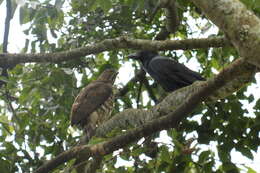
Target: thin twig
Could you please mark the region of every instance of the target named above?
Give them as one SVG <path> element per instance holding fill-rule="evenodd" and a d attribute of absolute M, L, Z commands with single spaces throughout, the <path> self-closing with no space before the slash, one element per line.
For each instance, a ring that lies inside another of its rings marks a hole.
<path fill-rule="evenodd" d="M 123 96 L 128 92 L 130 88 L 129 85 L 133 83 L 135 83 L 139 80 L 143 78 L 144 78 L 145 74 L 145 72 L 142 68 L 141 70 L 137 72 L 135 76 L 131 79 L 129 81 L 125 86 L 116 93 L 116 98 L 122 97 Z"/>
<path fill-rule="evenodd" d="M 150 86 L 148 81 L 147 78 L 143 78 L 145 79 L 143 81 L 146 88 L 150 97 L 155 103 L 156 105 L 158 102 L 158 100 L 155 95 L 153 91 L 151 86 Z"/>
<path fill-rule="evenodd" d="M 6 0 L 6 10 L 5 27 L 4 31 L 3 46 L 3 53 L 7 53 L 8 42 L 10 27 L 10 22 L 12 18 L 12 7 L 11 0 Z M 7 66 L 9 65 L 4 65 L 2 71 L 1 76 L 6 77 L 4 78 L 8 78 L 8 72 L 7 72 L 9 67 Z M 0 81 L 0 88 L 4 85 L 6 85 L 6 82 L 1 80 Z"/>
<path fill-rule="evenodd" d="M 139 80 L 139 87 L 137 93 L 137 99 L 136 100 L 137 108 L 139 108 L 139 104 L 141 96 L 143 83 L 143 80 Z"/>
<path fill-rule="evenodd" d="M 7 53 L 8 41 L 9 34 L 10 28 L 10 22 L 12 18 L 11 13 L 12 15 L 12 7 L 11 0 L 6 0 L 6 12 L 5 27 L 4 33 L 3 46 L 3 52 L 6 53 Z"/>

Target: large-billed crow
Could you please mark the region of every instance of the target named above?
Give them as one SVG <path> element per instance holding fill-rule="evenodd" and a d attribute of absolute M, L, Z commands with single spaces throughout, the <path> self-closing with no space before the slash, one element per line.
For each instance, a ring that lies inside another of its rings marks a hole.
<path fill-rule="evenodd" d="M 198 80 L 205 80 L 200 74 L 191 70 L 182 64 L 172 59 L 166 58 L 168 57 L 160 56 L 157 52 L 149 51 L 139 51 L 139 52 L 132 54 L 131 53 L 128 57 L 133 59 L 140 60 L 142 64 L 145 71 L 150 74 L 150 76 L 162 86 L 165 91 L 170 92 L 183 87 L 190 85 L 194 82 Z"/>

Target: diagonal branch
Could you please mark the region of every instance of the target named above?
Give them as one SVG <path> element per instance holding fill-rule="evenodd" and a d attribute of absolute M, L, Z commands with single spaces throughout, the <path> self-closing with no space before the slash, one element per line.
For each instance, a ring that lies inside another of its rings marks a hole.
<path fill-rule="evenodd" d="M 100 53 L 104 51 L 108 51 L 122 49 L 134 49 L 138 50 L 142 49 L 153 50 L 173 50 L 182 49 L 182 50 L 203 48 L 214 47 L 222 47 L 231 45 L 224 37 L 215 37 L 200 39 L 173 40 L 159 41 L 155 41 L 140 39 L 133 39 L 128 37 L 122 36 L 124 37 L 120 37 L 113 39 L 107 39 L 99 43 L 88 45 L 84 47 L 74 49 L 67 51 L 60 52 L 54 53 L 49 53 L 27 54 L 5 54 L 7 53 L 0 54 L 0 67 L 8 65 L 14 65 L 22 63 L 29 63 L 33 62 L 44 63 L 59 63 L 65 61 L 73 60 L 87 55 Z"/>
<path fill-rule="evenodd" d="M 195 5 L 203 10 L 209 19 L 222 29 L 221 30 L 225 33 L 242 57 L 244 57 L 249 62 L 260 67 L 260 29 L 259 31 L 260 25 L 260 19 L 252 11 L 248 10 L 246 6 L 239 0 L 192 0 Z"/>
<path fill-rule="evenodd" d="M 178 105 L 182 104 L 189 95 L 195 92 L 200 89 L 202 82 L 195 82 L 194 84 L 178 90 L 169 94 L 164 100 L 152 108 L 148 110 L 136 109 L 128 109 L 124 111 L 117 114 L 103 124 L 97 129 L 96 134 L 98 136 L 104 136 L 116 128 L 122 129 L 126 129 L 130 126 L 135 127 L 141 126 L 146 123 L 150 121 L 158 118 L 176 109 Z M 219 99 L 224 98 L 240 89 L 248 83 L 252 81 L 256 72 L 256 67 L 250 64 L 245 62 L 237 71 L 237 76 L 231 79 L 224 85 L 218 90 L 216 92 L 212 92 L 211 96 L 207 98 L 206 102 L 213 102 Z"/>
<path fill-rule="evenodd" d="M 139 139 L 150 135 L 161 130 L 171 128 L 176 128 L 182 120 L 188 116 L 194 109 L 195 107 L 210 96 L 212 92 L 215 92 L 226 84 L 232 79 L 237 77 L 237 74 L 244 70 L 248 68 L 248 64 L 244 61 L 246 60 L 240 58 L 227 67 L 222 70 L 215 78 L 211 79 L 206 82 L 197 83 L 198 87 L 196 91 L 192 94 L 183 102 L 174 111 L 169 113 L 165 116 L 163 116 L 155 120 L 149 122 L 140 127 L 136 128 L 125 133 L 121 135 L 115 137 L 105 142 L 93 145 L 86 145 L 75 147 L 67 151 L 62 153 L 55 158 L 47 162 L 34 172 L 39 173 L 48 172 L 52 170 L 61 164 L 74 158 L 80 155 L 84 155 L 87 159 L 91 156 L 99 155 L 100 156 L 108 154 L 120 148 L 124 147 L 133 142 Z"/>

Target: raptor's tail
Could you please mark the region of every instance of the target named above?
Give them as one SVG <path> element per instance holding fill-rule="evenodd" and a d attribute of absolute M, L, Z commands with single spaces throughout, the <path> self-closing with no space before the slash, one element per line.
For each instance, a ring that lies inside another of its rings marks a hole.
<path fill-rule="evenodd" d="M 82 139 L 81 138 L 81 143 L 87 144 L 90 140 L 95 134 L 96 127 L 91 123 L 88 124 L 88 125 L 84 127 L 84 135 Z"/>
<path fill-rule="evenodd" d="M 84 130 L 84 134 L 81 138 L 78 144 L 78 145 L 82 145 L 87 144 L 90 140 L 95 134 L 96 127 L 91 124 L 93 123 L 90 123 L 84 127 L 83 132 Z M 86 158 L 84 157 L 79 156 L 79 158 L 78 156 L 74 164 L 75 169 L 76 167 L 77 172 L 84 172 L 86 164 Z"/>

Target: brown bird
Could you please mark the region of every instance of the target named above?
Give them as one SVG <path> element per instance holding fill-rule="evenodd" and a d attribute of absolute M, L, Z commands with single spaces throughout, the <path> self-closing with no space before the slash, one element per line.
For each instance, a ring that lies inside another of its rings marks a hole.
<path fill-rule="evenodd" d="M 71 126 L 76 125 L 81 128 L 83 128 L 85 133 L 88 141 L 94 134 L 96 127 L 101 124 L 109 118 L 111 114 L 113 107 L 113 85 L 116 77 L 118 73 L 112 69 L 106 69 L 98 78 L 97 80 L 92 82 L 82 89 L 76 98 L 72 106 L 71 113 Z"/>

